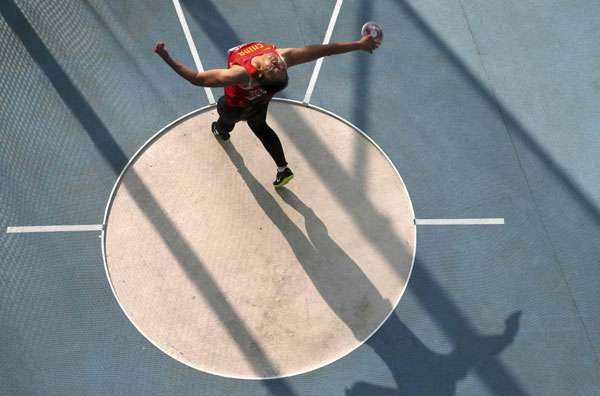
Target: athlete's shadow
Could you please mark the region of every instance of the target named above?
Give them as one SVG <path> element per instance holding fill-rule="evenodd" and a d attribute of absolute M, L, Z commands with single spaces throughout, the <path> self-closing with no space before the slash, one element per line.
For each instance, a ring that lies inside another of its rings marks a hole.
<path fill-rule="evenodd" d="M 346 396 L 364 396 L 368 395 L 387 396 L 397 395 L 416 396 L 450 396 L 455 394 L 457 381 L 465 377 L 470 368 L 485 366 L 497 355 L 513 342 L 518 331 L 521 312 L 517 311 L 511 314 L 505 321 L 506 326 L 503 334 L 490 336 L 481 336 L 473 335 L 469 338 L 464 338 L 460 344 L 449 354 L 439 354 L 428 349 L 410 329 L 402 323 L 394 312 L 375 335 L 367 341 L 367 345 L 373 348 L 389 368 L 397 384 L 397 388 L 382 387 L 361 381 L 354 384 L 351 388 L 346 390 Z"/>
<path fill-rule="evenodd" d="M 357 265 L 328 234 L 327 227 L 312 209 L 290 190 L 283 188 L 276 190 L 280 197 L 303 216 L 308 236 L 287 216 L 276 200 L 252 174 L 245 165 L 243 159 L 230 142 L 221 145 L 263 211 L 281 232 L 318 291 L 331 308 L 352 330 L 357 339 L 364 340 L 373 331 L 365 329 L 364 309 L 375 303 L 385 306 L 385 315 L 392 309 L 391 303 L 383 298 Z M 396 388 L 383 387 L 362 381 L 356 382 L 346 391 L 346 395 L 369 395 L 385 396 L 392 395 L 447 396 L 454 395 L 457 381 L 465 377 L 470 369 L 490 364 L 490 360 L 512 343 L 519 328 L 520 312 L 515 312 L 506 319 L 506 328 L 502 335 L 480 336 L 472 332 L 464 333 L 452 352 L 446 355 L 431 351 L 403 324 L 394 312 L 382 327 L 367 342 L 387 365 L 397 384 Z M 416 261 L 412 277 L 415 282 L 426 278 Z M 427 281 L 423 284 L 412 287 L 429 287 Z M 377 323 L 386 319 L 384 314 Z M 361 289 L 364 293 L 353 293 Z"/>
<path fill-rule="evenodd" d="M 278 193 L 284 201 L 304 216 L 308 238 L 302 231 L 286 214 L 276 200 L 252 174 L 245 165 L 243 159 L 231 143 L 221 145 L 247 185 L 250 191 L 264 212 L 283 235 L 303 268 L 322 297 L 333 311 L 352 331 L 357 340 L 361 341 L 367 338 L 376 328 L 368 324 L 381 323 L 393 308 L 389 300 L 384 300 L 378 291 L 358 266 L 329 235 L 326 226 L 309 206 L 291 191 L 286 189 L 278 189 Z"/>

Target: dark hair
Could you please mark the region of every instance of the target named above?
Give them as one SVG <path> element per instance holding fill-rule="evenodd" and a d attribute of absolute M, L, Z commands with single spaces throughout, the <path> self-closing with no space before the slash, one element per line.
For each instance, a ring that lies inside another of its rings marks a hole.
<path fill-rule="evenodd" d="M 263 89 L 269 93 L 276 93 L 286 88 L 288 84 L 288 76 L 287 71 L 283 80 L 270 80 L 263 76 L 259 79 L 259 81 Z"/>

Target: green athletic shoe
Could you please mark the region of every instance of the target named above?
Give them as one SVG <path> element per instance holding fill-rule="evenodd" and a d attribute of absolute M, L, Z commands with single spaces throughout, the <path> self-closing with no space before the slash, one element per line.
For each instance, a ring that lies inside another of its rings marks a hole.
<path fill-rule="evenodd" d="M 277 173 L 275 181 L 273 183 L 274 187 L 278 188 L 283 186 L 289 182 L 294 176 L 293 172 L 288 168 L 287 168 L 282 171 Z"/>

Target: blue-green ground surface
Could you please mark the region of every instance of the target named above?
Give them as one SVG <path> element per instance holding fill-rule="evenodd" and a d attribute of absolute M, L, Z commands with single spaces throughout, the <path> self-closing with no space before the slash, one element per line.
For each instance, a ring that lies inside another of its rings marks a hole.
<path fill-rule="evenodd" d="M 311 102 L 355 123 L 377 142 L 395 164 L 409 189 L 417 218 L 505 218 L 505 226 L 419 226 L 416 262 L 407 292 L 387 322 L 361 347 L 336 362 L 310 373 L 279 380 L 257 381 L 222 378 L 191 369 L 159 351 L 136 330 L 117 304 L 105 275 L 98 232 L 26 234 L 5 233 L 10 225 L 101 224 L 111 189 L 127 161 L 148 138 L 176 118 L 209 103 L 203 90 L 180 79 L 151 51 L 156 41 L 164 41 L 173 56 L 191 67 L 194 63 L 172 1 L 4 0 L 0 3 L 0 260 L 0 395 L 433 395 L 600 395 L 600 131 L 600 8 L 596 1 L 493 1 L 459 0 L 439 2 L 345 0 L 333 32 L 332 41 L 357 40 L 362 23 L 372 19 L 384 26 L 384 44 L 374 54 L 354 53 L 325 59 Z M 205 68 L 224 68 L 227 48 L 257 39 L 287 48 L 322 42 L 335 4 L 334 0 L 182 1 L 183 10 Z M 290 86 L 279 96 L 303 100 L 314 63 L 290 69 Z M 358 151 L 356 169 L 350 175 L 359 190 L 365 184 Z"/>

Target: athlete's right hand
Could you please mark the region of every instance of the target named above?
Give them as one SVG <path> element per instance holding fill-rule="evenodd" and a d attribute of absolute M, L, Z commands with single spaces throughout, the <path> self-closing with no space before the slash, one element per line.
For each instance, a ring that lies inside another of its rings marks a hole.
<path fill-rule="evenodd" d="M 155 45 L 154 52 L 155 52 L 164 59 L 169 56 L 169 55 L 168 51 L 164 48 L 164 44 L 163 42 L 159 42 Z"/>
<path fill-rule="evenodd" d="M 379 47 L 380 43 L 374 40 L 372 36 L 368 35 L 367 36 L 363 36 L 359 41 L 362 50 L 371 53 L 376 49 Z"/>

